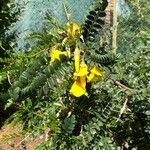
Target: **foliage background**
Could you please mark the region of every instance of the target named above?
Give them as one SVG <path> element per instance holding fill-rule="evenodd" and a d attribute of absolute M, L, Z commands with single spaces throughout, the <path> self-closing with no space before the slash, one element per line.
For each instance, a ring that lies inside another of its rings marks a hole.
<path fill-rule="evenodd" d="M 0 116 L 0 126 L 2 125 L 4 120 L 8 117 L 10 116 L 10 112 L 12 112 L 11 110 L 4 112 L 4 106 L 6 102 L 7 98 L 7 91 L 10 86 L 10 85 L 7 79 L 7 74 L 9 71 L 10 70 L 5 70 L 5 66 L 9 66 L 11 61 L 12 61 L 12 56 L 11 52 L 13 51 L 12 48 L 12 46 L 14 42 L 15 37 L 14 34 L 11 34 L 7 35 L 6 32 L 16 21 L 16 17 L 18 13 L 14 8 L 14 4 L 13 1 L 9 0 L 1 0 L 0 3 L 0 99 L 1 103 L 0 108 L 1 115 Z"/>

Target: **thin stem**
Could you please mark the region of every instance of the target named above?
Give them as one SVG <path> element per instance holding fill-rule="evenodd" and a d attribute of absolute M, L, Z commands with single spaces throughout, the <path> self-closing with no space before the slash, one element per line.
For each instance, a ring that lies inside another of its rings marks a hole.
<path fill-rule="evenodd" d="M 70 15 L 67 11 L 66 5 L 64 4 L 63 4 L 66 16 L 68 22 L 70 19 Z"/>
<path fill-rule="evenodd" d="M 125 89 L 126 90 L 131 90 L 129 91 L 134 90 L 126 86 L 118 81 L 113 82 L 120 87 Z"/>
<path fill-rule="evenodd" d="M 124 102 L 123 106 L 120 111 L 119 116 L 116 122 L 118 122 L 121 117 L 121 116 L 126 110 L 128 99 L 127 97 Z"/>
<path fill-rule="evenodd" d="M 115 55 L 116 54 L 117 46 L 117 0 L 114 0 L 113 11 L 113 26 L 112 39 L 112 51 Z"/>

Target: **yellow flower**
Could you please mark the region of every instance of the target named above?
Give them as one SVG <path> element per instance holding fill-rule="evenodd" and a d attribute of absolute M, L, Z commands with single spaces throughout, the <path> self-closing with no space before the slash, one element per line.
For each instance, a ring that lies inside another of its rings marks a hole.
<path fill-rule="evenodd" d="M 80 51 L 78 47 L 76 47 L 74 52 L 74 56 L 75 66 L 75 72 L 79 72 L 80 62 Z"/>
<path fill-rule="evenodd" d="M 74 77 L 75 81 L 71 88 L 70 93 L 75 96 L 78 97 L 83 96 L 81 95 L 86 95 L 87 97 L 88 93 L 86 91 L 86 77 L 88 73 L 88 68 L 87 66 L 83 61 L 80 66 L 79 71 L 74 73 Z"/>
<path fill-rule="evenodd" d="M 95 75 L 99 76 L 103 76 L 103 72 L 99 70 L 99 69 L 95 64 L 90 71 L 90 74 L 87 78 L 87 82 L 90 82 L 94 79 Z"/>
<path fill-rule="evenodd" d="M 103 72 L 99 70 L 99 69 L 95 64 L 90 71 L 92 73 L 93 73 L 98 76 L 102 76 L 103 74 Z"/>
<path fill-rule="evenodd" d="M 75 38 L 78 36 L 79 36 L 80 32 L 80 28 L 78 24 L 76 23 L 74 23 L 70 21 L 68 21 L 66 27 L 67 31 L 67 35 L 70 37 Z"/>
<path fill-rule="evenodd" d="M 88 72 L 88 68 L 86 64 L 83 62 L 82 62 L 80 66 L 79 71 L 74 73 L 75 78 L 76 77 L 80 77 L 78 76 L 82 77 L 83 76 L 87 76 Z"/>
<path fill-rule="evenodd" d="M 60 62 L 60 55 L 63 55 L 67 56 L 68 55 L 67 52 L 63 52 L 59 50 L 55 49 L 53 49 L 50 54 L 51 59 L 50 63 L 54 62 L 55 60 L 59 60 Z"/>
<path fill-rule="evenodd" d="M 87 81 L 88 83 L 92 81 L 94 79 L 95 75 L 96 74 L 90 73 L 89 77 L 88 75 L 87 77 Z"/>
<path fill-rule="evenodd" d="M 90 75 L 89 72 L 88 72 L 88 68 L 83 59 L 80 65 L 80 51 L 78 47 L 76 47 L 74 53 L 75 69 L 74 76 L 74 80 L 75 80 L 70 90 L 70 93 L 76 97 L 81 97 L 79 96 L 86 95 L 87 97 L 88 93 L 86 91 L 86 83 L 91 82 L 94 78 L 96 76 L 102 76 L 103 74 L 103 72 L 99 70 L 99 68 L 95 65 L 91 68 L 90 73 Z M 88 75 L 89 74 L 89 77 Z"/>
<path fill-rule="evenodd" d="M 70 90 L 70 93 L 76 97 L 81 97 L 79 96 L 86 95 L 87 97 L 88 93 L 86 91 L 86 78 L 84 77 L 78 77 L 77 79 L 73 84 Z"/>

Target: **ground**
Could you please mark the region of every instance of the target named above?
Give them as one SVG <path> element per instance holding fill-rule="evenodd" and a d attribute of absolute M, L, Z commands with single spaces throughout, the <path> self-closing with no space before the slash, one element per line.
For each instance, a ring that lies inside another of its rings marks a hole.
<path fill-rule="evenodd" d="M 21 127 L 13 127 L 12 124 L 8 124 L 10 125 L 6 125 L 6 126 L 1 128 L 0 131 L 0 150 L 22 150 L 23 148 L 22 149 L 22 144 L 20 142 L 25 138 L 23 137 L 18 137 L 20 136 L 13 138 L 9 138 L 10 136 L 9 137 L 10 133 L 13 137 L 14 136 L 21 131 Z M 34 147 L 38 144 L 45 139 L 45 134 L 43 134 L 41 135 L 34 140 L 26 141 L 26 150 L 34 150 Z M 5 136 L 5 141 L 4 139 Z M 7 140 L 6 138 L 7 136 Z"/>

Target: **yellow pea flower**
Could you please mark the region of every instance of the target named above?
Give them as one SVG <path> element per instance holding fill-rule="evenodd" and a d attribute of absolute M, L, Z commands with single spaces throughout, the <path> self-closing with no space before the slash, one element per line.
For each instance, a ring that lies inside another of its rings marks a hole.
<path fill-rule="evenodd" d="M 87 77 L 87 81 L 88 83 L 92 81 L 94 79 L 95 75 L 96 74 L 90 73 L 89 77 L 88 75 Z"/>
<path fill-rule="evenodd" d="M 103 74 L 102 70 L 101 72 L 100 70 L 95 64 L 90 71 L 92 73 L 93 73 L 98 76 L 102 76 Z"/>
<path fill-rule="evenodd" d="M 88 72 L 88 68 L 86 64 L 83 62 L 82 62 L 80 66 L 79 71 L 74 73 L 74 77 L 78 77 L 87 76 Z"/>
<path fill-rule="evenodd" d="M 88 93 L 86 91 L 86 77 L 88 73 L 88 68 L 87 66 L 83 61 L 80 66 L 79 71 L 74 73 L 74 77 L 75 81 L 72 86 L 70 92 L 71 94 L 77 97 L 79 97 L 83 95 L 86 95 L 87 97 Z"/>
<path fill-rule="evenodd" d="M 87 97 L 88 93 L 86 91 L 86 85 L 87 83 L 92 81 L 93 80 L 95 76 L 103 76 L 103 72 L 95 65 L 91 68 L 90 73 L 90 75 L 88 69 L 88 68 L 83 59 L 82 60 L 81 65 L 80 62 L 80 51 L 78 47 L 76 47 L 74 53 L 75 70 L 74 75 L 74 80 L 75 80 L 70 90 L 70 93 L 76 97 L 81 97 L 79 96 L 86 95 Z"/>
<path fill-rule="evenodd" d="M 67 31 L 67 35 L 70 37 L 75 38 L 78 36 L 79 36 L 80 32 L 80 26 L 76 23 L 71 22 L 73 21 L 68 21 L 66 27 Z"/>
<path fill-rule="evenodd" d="M 73 84 L 70 90 L 70 93 L 76 97 L 81 97 L 79 96 L 86 95 L 87 97 L 88 93 L 86 91 L 86 78 L 84 77 L 78 77 L 77 79 Z"/>
<path fill-rule="evenodd" d="M 95 75 L 98 76 L 103 76 L 103 72 L 99 70 L 99 69 L 95 64 L 90 71 L 90 74 L 87 78 L 87 82 L 90 82 L 94 79 Z"/>
<path fill-rule="evenodd" d="M 59 60 L 60 62 L 60 55 L 64 55 L 67 56 L 68 55 L 66 51 L 64 52 L 61 51 L 56 49 L 53 49 L 50 54 L 51 59 L 50 63 L 54 62 L 55 60 Z"/>

